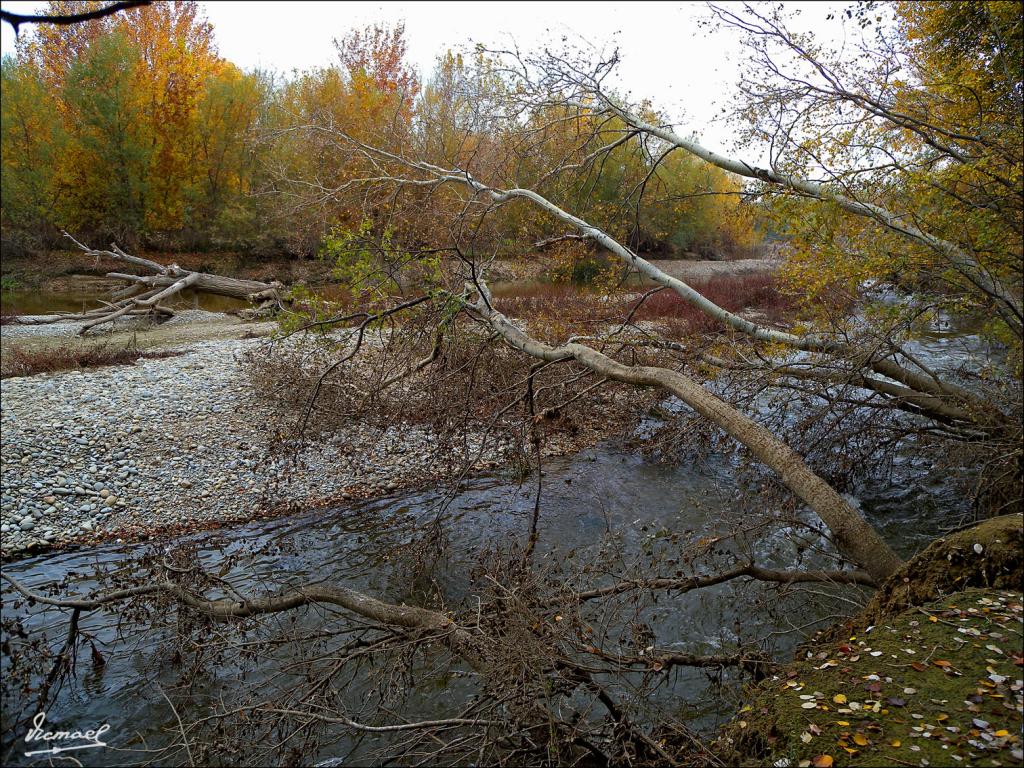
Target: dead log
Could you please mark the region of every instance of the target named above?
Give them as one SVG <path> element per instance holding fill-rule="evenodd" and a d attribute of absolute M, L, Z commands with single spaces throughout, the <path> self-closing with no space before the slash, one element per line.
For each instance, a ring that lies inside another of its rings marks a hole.
<path fill-rule="evenodd" d="M 25 324 L 41 324 L 72 321 L 81 322 L 80 334 L 84 335 L 93 328 L 110 323 L 124 317 L 147 317 L 158 322 L 171 318 L 175 313 L 163 303 L 187 288 L 248 301 L 254 304 L 253 308 L 239 312 L 241 316 L 249 318 L 271 315 L 288 302 L 284 295 L 284 286 L 278 282 L 267 283 L 184 269 L 175 263 L 167 265 L 128 254 L 113 243 L 110 250 L 92 249 L 65 232 L 65 236 L 86 254 L 98 258 L 107 258 L 149 270 L 152 274 L 144 275 L 121 272 L 107 272 L 107 277 L 130 283 L 126 288 L 113 292 L 110 302 L 101 302 L 103 306 L 80 314 L 62 313 L 36 318 L 19 318 L 18 322 Z"/>

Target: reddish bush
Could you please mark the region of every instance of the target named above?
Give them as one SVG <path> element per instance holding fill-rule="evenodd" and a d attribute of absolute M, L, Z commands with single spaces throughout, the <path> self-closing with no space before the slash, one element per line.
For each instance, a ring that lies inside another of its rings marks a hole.
<path fill-rule="evenodd" d="M 184 354 L 180 351 L 141 351 L 134 347 L 112 347 L 106 343 L 84 346 L 76 346 L 69 342 L 58 346 L 37 348 L 33 349 L 15 345 L 4 351 L 0 372 L 0 377 L 4 378 L 20 376 L 29 376 L 42 373 L 116 365 L 131 365 L 141 358 L 153 359 L 170 357 Z"/>
<path fill-rule="evenodd" d="M 609 300 L 594 292 L 570 283 L 536 283 L 525 286 L 520 290 L 495 297 L 495 304 L 500 311 L 514 317 L 562 326 L 617 321 L 639 305 L 639 297 L 624 301 L 616 299 Z M 776 278 L 773 274 L 757 273 L 745 275 L 716 277 L 702 281 L 690 281 L 691 285 L 709 299 L 729 311 L 755 310 L 774 322 L 782 322 L 793 313 L 793 305 L 790 299 L 779 291 Z M 666 289 L 645 298 L 633 317 L 633 321 L 660 321 L 676 333 L 702 333 L 716 331 L 720 324 L 670 290 Z"/>

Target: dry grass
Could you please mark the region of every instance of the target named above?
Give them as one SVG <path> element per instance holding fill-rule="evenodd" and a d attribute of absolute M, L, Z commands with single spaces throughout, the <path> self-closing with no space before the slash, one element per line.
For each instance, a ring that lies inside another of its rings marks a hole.
<path fill-rule="evenodd" d="M 529 286 L 515 294 L 496 297 L 496 305 L 501 311 L 514 317 L 528 319 L 550 329 L 573 327 L 583 331 L 587 326 L 621 321 L 634 308 L 633 321 L 654 321 L 663 323 L 675 334 L 708 333 L 720 329 L 720 324 L 667 289 L 649 296 L 637 308 L 640 298 L 603 297 L 594 292 L 569 283 L 544 283 Z M 755 310 L 771 322 L 782 323 L 792 318 L 795 309 L 791 299 L 780 291 L 776 276 L 769 272 L 741 275 L 718 276 L 702 280 L 690 280 L 689 284 L 720 306 L 732 312 Z"/>
<path fill-rule="evenodd" d="M 777 279 L 772 273 L 716 277 L 703 281 L 690 281 L 690 285 L 711 301 L 731 312 L 755 310 L 772 322 L 783 322 L 788 318 L 792 319 L 794 307 L 790 299 L 780 292 Z M 720 324 L 687 302 L 676 293 L 666 290 L 648 297 L 639 308 L 634 316 L 635 320 L 668 320 L 676 327 L 683 326 L 690 332 L 711 332 Z M 636 307 L 638 299 L 629 304 L 630 309 Z"/>
<path fill-rule="evenodd" d="M 5 349 L 0 364 L 0 378 L 21 377 L 53 372 L 119 365 L 133 365 L 139 358 L 154 359 L 165 358 L 180 355 L 183 351 L 142 351 L 132 345 L 115 347 L 106 342 L 97 344 L 83 345 L 66 342 L 56 346 L 31 348 L 14 344 Z"/>

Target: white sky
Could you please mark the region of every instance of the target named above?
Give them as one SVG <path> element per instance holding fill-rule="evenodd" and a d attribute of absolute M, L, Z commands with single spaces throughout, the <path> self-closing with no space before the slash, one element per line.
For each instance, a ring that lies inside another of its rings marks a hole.
<path fill-rule="evenodd" d="M 231 2 L 217 0 L 200 3 L 214 28 L 220 54 L 244 69 L 258 67 L 285 72 L 327 64 L 334 60 L 333 38 L 343 36 L 347 30 L 376 22 L 405 21 L 409 59 L 424 80 L 432 70 L 435 58 L 447 49 L 478 42 L 501 47 L 514 39 L 523 51 L 540 49 L 546 42 L 557 45 L 562 35 L 585 39 L 599 49 L 618 45 L 622 58 L 617 86 L 636 97 L 650 98 L 655 106 L 666 111 L 684 132 L 696 131 L 711 148 L 728 149 L 732 130 L 717 118 L 735 90 L 740 49 L 735 35 L 712 34 L 696 23 L 709 14 L 701 2 Z M 802 10 L 800 26 L 836 40 L 843 36 L 840 21 L 826 21 L 826 15 L 846 2 L 787 3 Z M 4 10 L 27 13 L 43 6 L 37 2 L 2 2 Z M 14 51 L 14 36 L 9 24 L 2 24 L 2 52 Z"/>

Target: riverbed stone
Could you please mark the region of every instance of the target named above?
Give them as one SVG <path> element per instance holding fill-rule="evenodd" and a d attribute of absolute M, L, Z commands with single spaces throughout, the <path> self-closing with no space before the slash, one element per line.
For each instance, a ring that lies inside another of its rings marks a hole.
<path fill-rule="evenodd" d="M 451 470 L 453 455 L 436 448 L 435 436 L 415 424 L 387 430 L 360 423 L 342 425 L 323 439 L 309 438 L 295 467 L 270 451 L 274 409 L 252 389 L 245 371 L 245 355 L 265 342 L 258 339 L 230 338 L 192 341 L 173 351 L 183 354 L 129 365 L 4 380 L 0 425 L 0 455 L 4 468 L 0 484 L 0 524 L 8 527 L 0 548 L 5 557 L 30 543 L 41 519 L 52 532 L 52 544 L 63 545 L 101 529 L 96 519 L 105 514 L 102 531 L 133 541 L 161 530 L 249 520 L 274 508 L 311 501 L 361 499 L 380 491 L 392 492 Z M 57 323 L 52 326 L 1 326 L 0 335 L 6 345 L 9 335 L 75 335 L 77 326 Z M 199 312 L 195 324 L 210 324 L 211 315 Z M 179 314 L 187 332 L 191 310 Z M 140 402 L 139 391 L 149 391 L 152 396 Z M 472 452 L 480 444 L 471 440 Z"/>

